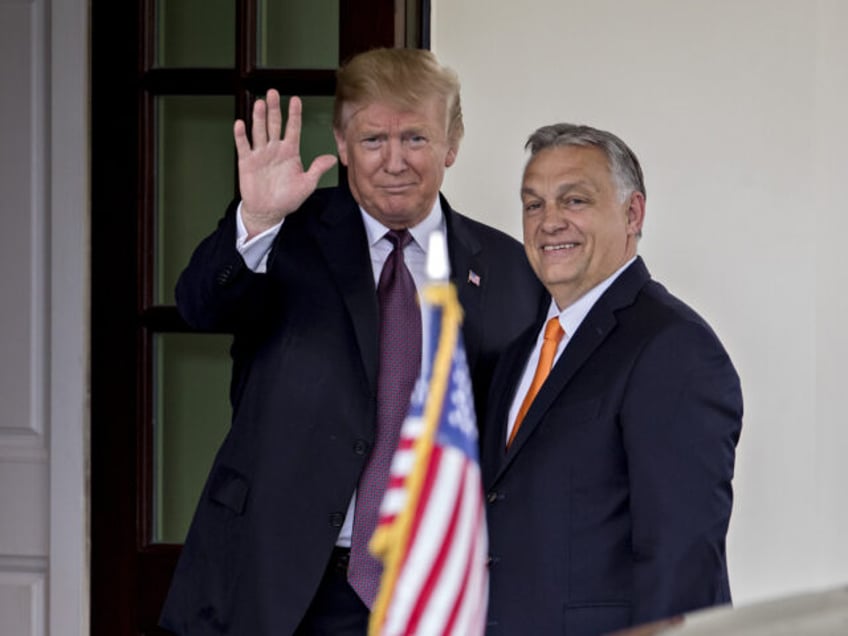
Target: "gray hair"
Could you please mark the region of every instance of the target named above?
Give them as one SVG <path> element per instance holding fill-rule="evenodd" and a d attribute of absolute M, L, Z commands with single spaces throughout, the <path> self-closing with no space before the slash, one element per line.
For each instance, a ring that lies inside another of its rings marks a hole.
<path fill-rule="evenodd" d="M 582 125 L 560 123 L 541 127 L 531 134 L 524 148 L 529 149 L 532 157 L 546 148 L 561 146 L 595 147 L 602 151 L 606 157 L 612 177 L 616 184 L 619 196 L 622 200 L 635 190 L 646 196 L 643 173 L 636 155 L 620 138 L 609 132 Z"/>

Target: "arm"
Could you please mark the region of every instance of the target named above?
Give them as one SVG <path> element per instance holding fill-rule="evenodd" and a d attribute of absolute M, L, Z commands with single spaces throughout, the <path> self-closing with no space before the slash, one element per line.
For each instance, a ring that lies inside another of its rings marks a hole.
<path fill-rule="evenodd" d="M 251 329 L 256 318 L 265 315 L 264 300 L 272 295 L 268 293 L 270 282 L 268 275 L 251 271 L 237 247 L 236 234 L 236 214 L 239 201 L 233 201 L 216 230 L 199 244 L 177 282 L 175 294 L 178 310 L 185 321 L 194 328 L 205 331 L 234 332 Z"/>
<path fill-rule="evenodd" d="M 706 325 L 692 321 L 673 324 L 646 345 L 633 371 L 620 418 L 628 462 L 634 562 L 633 623 L 637 624 L 682 613 L 701 607 L 730 602 L 725 553 L 725 539 L 732 507 L 732 480 L 736 445 L 741 428 L 742 400 L 738 377 L 726 352 Z"/>

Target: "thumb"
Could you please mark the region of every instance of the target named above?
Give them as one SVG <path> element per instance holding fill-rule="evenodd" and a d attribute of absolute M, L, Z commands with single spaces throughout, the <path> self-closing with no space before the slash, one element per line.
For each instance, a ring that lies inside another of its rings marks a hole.
<path fill-rule="evenodd" d="M 333 155 L 320 155 L 313 160 L 307 172 L 309 176 L 315 183 L 329 170 L 337 163 L 337 158 Z"/>

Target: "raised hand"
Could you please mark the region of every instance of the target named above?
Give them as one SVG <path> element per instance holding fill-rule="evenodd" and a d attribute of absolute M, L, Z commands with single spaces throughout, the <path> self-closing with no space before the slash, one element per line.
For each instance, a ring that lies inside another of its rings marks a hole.
<path fill-rule="evenodd" d="M 300 142 L 302 103 L 296 95 L 289 100 L 288 115 L 284 138 L 280 138 L 282 119 L 279 93 L 272 88 L 267 94 L 265 100 L 259 99 L 254 104 L 251 129 L 252 145 L 248 140 L 245 122 L 239 119 L 234 124 L 234 136 L 238 159 L 239 182 L 242 202 L 242 219 L 251 237 L 277 224 L 288 214 L 296 210 L 316 188 L 320 177 L 336 163 L 336 156 L 322 155 L 314 159 L 308 170 L 304 171 L 300 155 Z"/>

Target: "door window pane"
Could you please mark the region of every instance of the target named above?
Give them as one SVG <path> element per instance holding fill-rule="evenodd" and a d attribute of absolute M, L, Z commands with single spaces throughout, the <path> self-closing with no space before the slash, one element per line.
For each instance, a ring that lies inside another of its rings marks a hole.
<path fill-rule="evenodd" d="M 154 299 L 155 304 L 174 304 L 173 293 L 178 275 L 186 265 L 193 250 L 202 238 L 212 232 L 234 194 L 234 144 L 232 136 L 232 124 L 234 117 L 234 99 L 230 97 L 204 96 L 162 96 L 156 100 L 157 147 L 156 152 L 156 267 Z"/>
<path fill-rule="evenodd" d="M 177 334 L 157 334 L 154 341 L 154 405 L 154 463 L 153 542 L 182 543 L 216 452 L 229 428 L 231 412 L 229 401 L 229 385 L 231 366 L 229 351 L 231 337 L 219 335 Z"/>
<path fill-rule="evenodd" d="M 260 0 L 258 6 L 257 63 L 259 67 L 314 69 L 335 69 L 339 63 L 339 0 Z"/>
<path fill-rule="evenodd" d="M 155 67 L 191 67 L 206 68 L 233 67 L 235 63 L 235 39 L 236 29 L 234 0 L 156 0 L 156 54 Z"/>
<path fill-rule="evenodd" d="M 308 168 L 314 158 L 319 155 L 326 154 L 337 155 L 337 150 L 332 128 L 333 106 L 334 98 L 325 96 L 301 96 L 302 104 L 301 154 L 304 170 Z M 337 185 L 338 179 L 338 163 L 332 169 L 325 173 L 319 182 L 318 187 L 325 187 Z M 284 118 L 287 111 L 288 96 L 281 96 Z"/>

